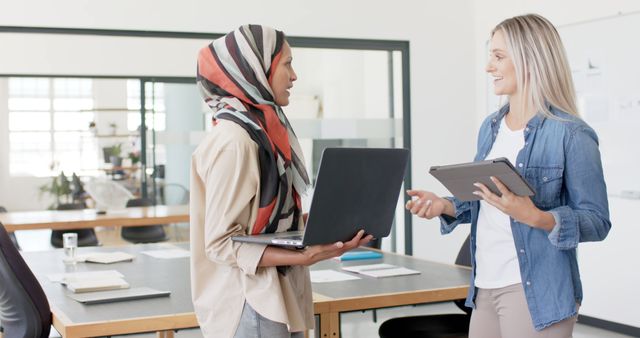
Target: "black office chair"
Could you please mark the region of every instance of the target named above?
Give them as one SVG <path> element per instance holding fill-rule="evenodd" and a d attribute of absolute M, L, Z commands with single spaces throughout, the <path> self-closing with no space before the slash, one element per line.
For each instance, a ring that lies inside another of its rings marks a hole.
<path fill-rule="evenodd" d="M 17 239 L 14 233 L 9 233 L 9 236 L 12 242 L 16 248 L 16 249 L 21 250 L 21 249 L 17 241 Z M 0 213 L 5 213 L 8 211 L 2 206 L 0 206 Z"/>
<path fill-rule="evenodd" d="M 457 300 L 453 302 L 466 313 L 462 314 L 448 314 L 428 315 L 404 317 L 393 318 L 386 321 L 379 327 L 379 337 L 384 338 L 464 338 L 468 337 L 469 324 L 471 316 L 471 309 L 464 306 L 464 300 Z M 456 264 L 466 266 L 471 266 L 470 241 L 470 237 L 468 236 L 461 248 L 455 262 Z"/>
<path fill-rule="evenodd" d="M 45 338 L 49 336 L 52 319 L 49 305 L 46 296 L 39 283 L 12 242 L 8 233 L 2 224 L 0 224 L 0 331 L 8 338 Z"/>
<path fill-rule="evenodd" d="M 57 248 L 62 248 L 63 244 L 62 238 L 64 233 L 77 233 L 78 237 L 78 247 L 93 246 L 98 246 L 99 244 L 96 234 L 94 229 L 70 229 L 68 230 L 53 230 L 51 236 L 51 245 Z M 80 210 L 86 208 L 85 203 L 70 203 L 68 204 L 60 204 L 57 208 L 57 210 Z"/>
<path fill-rule="evenodd" d="M 163 225 L 148 225 L 146 226 L 134 226 L 122 227 L 121 234 L 122 238 L 133 243 L 151 243 L 164 241 L 168 239 L 164 230 Z M 132 199 L 128 201 L 126 207 L 133 207 L 152 206 L 153 204 L 150 199 L 142 198 Z"/>

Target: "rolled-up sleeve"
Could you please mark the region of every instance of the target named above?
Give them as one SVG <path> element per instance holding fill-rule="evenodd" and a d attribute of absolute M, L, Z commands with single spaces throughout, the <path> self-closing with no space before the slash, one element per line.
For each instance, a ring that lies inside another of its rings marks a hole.
<path fill-rule="evenodd" d="M 259 168 L 257 150 L 254 145 L 241 142 L 226 145 L 222 150 L 205 152 L 195 163 L 199 168 L 198 173 L 201 177 L 205 187 L 204 247 L 207 258 L 219 264 L 237 267 L 246 274 L 252 275 L 257 272 L 258 265 L 267 245 L 235 242 L 231 240 L 231 236 L 246 235 L 249 226 L 250 216 L 257 208 L 256 202 L 259 197 Z"/>
<path fill-rule="evenodd" d="M 471 223 L 471 202 L 463 202 L 454 197 L 444 197 L 448 200 L 453 204 L 455 213 L 455 218 L 444 214 L 439 217 L 441 225 L 441 234 L 447 234 L 451 232 L 460 224 Z"/>
<path fill-rule="evenodd" d="M 572 133 L 566 145 L 565 160 L 564 182 L 566 203 L 562 206 L 549 210 L 555 220 L 556 224 L 548 236 L 551 243 L 560 250 L 576 248 L 579 242 L 596 241 L 603 240 L 607 235 L 611 227 L 609 216 L 608 202 L 597 138 L 594 131 L 587 127 L 581 127 Z"/>

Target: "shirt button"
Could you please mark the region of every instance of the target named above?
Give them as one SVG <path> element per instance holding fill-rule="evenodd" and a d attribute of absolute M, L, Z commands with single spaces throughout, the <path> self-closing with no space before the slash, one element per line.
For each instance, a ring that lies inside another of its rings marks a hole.
<path fill-rule="evenodd" d="M 496 123 L 498 121 L 495 119 L 493 119 L 492 122 Z"/>
<path fill-rule="evenodd" d="M 523 249 L 518 250 L 521 252 L 519 253 L 523 253 L 526 251 Z"/>
<path fill-rule="evenodd" d="M 528 145 L 529 142 L 527 142 L 529 141 L 525 142 L 525 145 Z"/>
<path fill-rule="evenodd" d="M 546 182 L 548 181 L 548 177 L 543 177 L 543 181 Z"/>
<path fill-rule="evenodd" d="M 525 131 L 529 132 L 527 131 L 531 130 L 527 127 L 526 129 L 525 127 Z"/>
<path fill-rule="evenodd" d="M 526 283 L 527 286 L 530 286 L 531 284 L 530 280 L 529 282 L 528 280 Z"/>
<path fill-rule="evenodd" d="M 518 165 L 521 169 L 523 167 L 523 163 L 519 163 Z"/>

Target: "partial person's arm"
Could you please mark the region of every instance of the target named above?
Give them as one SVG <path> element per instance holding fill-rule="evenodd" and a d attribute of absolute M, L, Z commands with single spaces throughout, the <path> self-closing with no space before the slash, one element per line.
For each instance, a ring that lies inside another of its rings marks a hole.
<path fill-rule="evenodd" d="M 606 237 L 611 227 L 606 187 L 603 174 L 600 153 L 598 147 L 597 137 L 591 129 L 581 128 L 573 133 L 569 139 L 565 153 L 565 160 L 564 183 L 566 190 L 566 205 L 553 209 L 549 211 L 555 220 L 555 225 L 549 236 L 550 242 L 559 249 L 571 249 L 577 247 L 579 242 L 600 241 Z"/>
<path fill-rule="evenodd" d="M 484 185 L 480 183 L 474 184 L 480 189 L 474 193 L 486 201 L 514 219 L 520 222 L 549 232 L 548 238 L 553 245 L 560 250 L 564 250 L 576 248 L 579 242 L 603 240 L 607 235 L 611 226 L 609 216 L 607 196 L 596 135 L 591 129 L 583 128 L 572 133 L 565 147 L 564 192 L 566 204 L 562 206 L 546 211 L 538 209 L 528 196 L 518 196 L 512 193 L 504 184 L 494 177 L 490 177 L 501 193 L 501 197 L 494 194 Z"/>
<path fill-rule="evenodd" d="M 439 217 L 441 222 L 441 233 L 444 234 L 451 232 L 458 224 L 470 222 L 470 212 L 471 206 L 470 202 L 461 202 L 457 199 L 453 197 L 442 198 L 431 192 L 419 190 L 408 190 L 407 193 L 413 199 L 407 202 L 406 207 L 411 213 L 419 217 L 430 219 L 435 217 Z"/>
<path fill-rule="evenodd" d="M 258 161 L 255 146 L 249 143 L 239 142 L 233 142 L 225 146 L 223 150 L 204 149 L 202 154 L 194 161 L 198 174 L 204 183 L 205 189 L 204 245 L 205 253 L 208 259 L 216 263 L 240 268 L 245 274 L 255 274 L 259 262 L 267 245 L 233 242 L 230 237 L 237 235 L 245 235 L 247 231 L 247 225 L 242 223 L 247 222 L 252 211 L 253 199 L 257 197 L 259 178 Z"/>

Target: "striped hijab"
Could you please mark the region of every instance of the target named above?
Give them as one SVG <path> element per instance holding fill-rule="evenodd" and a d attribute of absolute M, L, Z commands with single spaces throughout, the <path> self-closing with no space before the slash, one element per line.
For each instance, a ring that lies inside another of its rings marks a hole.
<path fill-rule="evenodd" d="M 249 226 L 249 233 L 254 234 L 280 232 L 290 230 L 298 230 L 301 210 L 301 195 L 305 194 L 309 186 L 309 180 L 298 140 L 280 106 L 276 105 L 273 93 L 269 81 L 280 59 L 285 38 L 283 33 L 268 27 L 256 25 L 245 25 L 214 41 L 200 50 L 198 57 L 197 82 L 200 93 L 214 113 L 214 126 L 218 119 L 230 120 L 244 128 L 259 147 L 260 185 L 260 197 L 258 214 L 255 224 Z"/>

